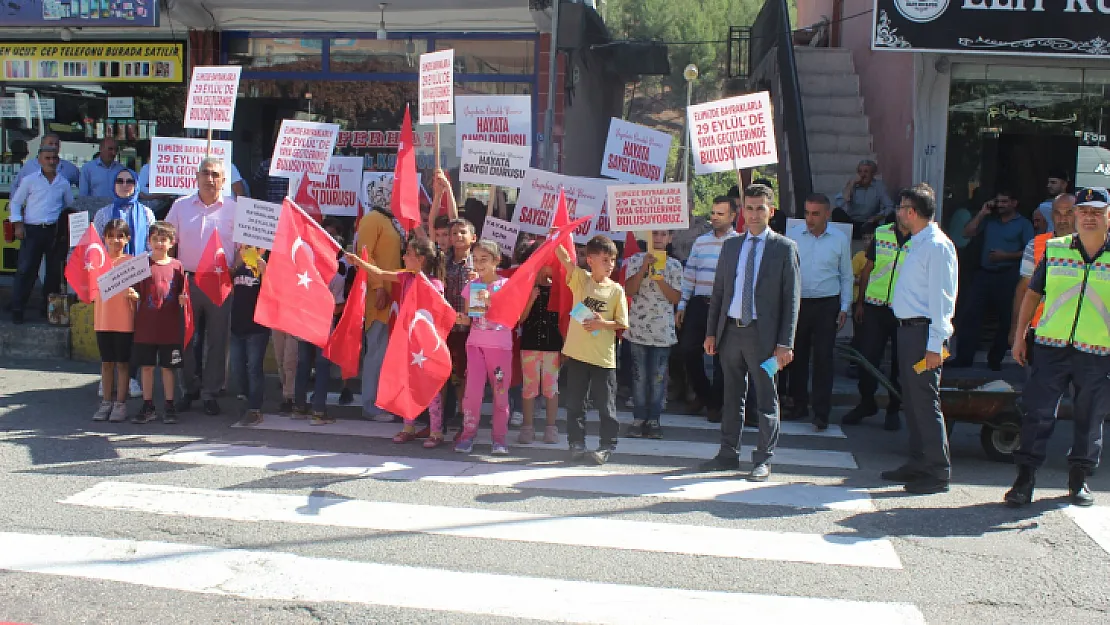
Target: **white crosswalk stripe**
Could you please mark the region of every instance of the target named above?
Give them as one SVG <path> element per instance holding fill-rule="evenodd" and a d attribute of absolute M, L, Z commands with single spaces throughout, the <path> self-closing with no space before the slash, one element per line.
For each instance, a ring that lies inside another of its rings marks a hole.
<path fill-rule="evenodd" d="M 1063 511 L 1093 540 L 1105 551 L 1110 555 L 1110 507 L 1102 506 L 1095 506 L 1087 508 L 1072 506 L 1066 506 Z"/>

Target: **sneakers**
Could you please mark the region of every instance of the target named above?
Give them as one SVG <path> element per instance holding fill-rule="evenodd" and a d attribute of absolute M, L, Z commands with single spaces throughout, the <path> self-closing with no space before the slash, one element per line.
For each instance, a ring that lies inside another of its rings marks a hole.
<path fill-rule="evenodd" d="M 520 428 L 517 440 L 518 444 L 527 445 L 533 443 L 535 440 L 535 433 L 534 426 L 528 425 Z"/>
<path fill-rule="evenodd" d="M 154 421 L 157 417 L 156 410 L 153 401 L 144 401 L 139 413 L 132 418 L 132 422 L 136 424 L 145 424 Z"/>
<path fill-rule="evenodd" d="M 642 429 L 646 420 L 640 419 L 634 419 L 626 434 L 627 437 L 632 438 L 640 438 L 644 435 Z"/>
<path fill-rule="evenodd" d="M 110 401 L 103 401 L 91 420 L 100 422 L 107 421 L 113 409 L 113 403 Z"/>
<path fill-rule="evenodd" d="M 510 417 L 509 424 L 512 427 L 520 427 L 523 423 L 524 418 L 522 412 L 513 412 Z"/>
<path fill-rule="evenodd" d="M 295 407 L 292 413 L 292 419 L 297 420 L 305 420 L 309 418 L 312 414 L 310 408 L 306 405 L 302 405 Z"/>
<path fill-rule="evenodd" d="M 461 453 L 468 454 L 472 452 L 474 442 L 474 438 L 460 438 L 455 442 L 454 449 L 455 453 Z"/>
<path fill-rule="evenodd" d="M 341 391 L 339 396 L 338 403 L 341 405 L 350 405 L 354 400 L 353 396 L 353 392 L 348 388 L 344 387 Z"/>
<path fill-rule="evenodd" d="M 610 458 L 612 452 L 612 448 L 600 447 L 598 449 L 590 454 L 590 460 L 597 465 L 604 465 Z"/>
<path fill-rule="evenodd" d="M 175 405 L 172 401 L 167 401 L 163 412 L 162 421 L 165 424 L 177 424 L 177 413 Z"/>
<path fill-rule="evenodd" d="M 557 427 L 553 425 L 545 427 L 543 442 L 546 444 L 553 444 L 557 443 L 559 438 L 558 431 Z"/>
<path fill-rule="evenodd" d="M 309 424 L 315 426 L 327 425 L 336 423 L 336 419 L 327 415 L 325 411 L 314 411 Z"/>
<path fill-rule="evenodd" d="M 244 426 L 255 426 L 261 424 L 263 421 L 263 415 L 261 411 L 262 410 L 252 409 L 247 411 L 244 417 L 240 423 Z"/>
<path fill-rule="evenodd" d="M 655 420 L 648 420 L 643 425 L 641 431 L 643 437 L 648 439 L 661 440 L 663 437 L 659 421 Z"/>
<path fill-rule="evenodd" d="M 132 398 L 137 398 L 142 397 L 142 388 L 139 382 L 132 378 L 129 382 L 129 396 Z"/>
<path fill-rule="evenodd" d="M 497 456 L 505 456 L 509 455 L 509 448 L 504 443 L 500 443 L 494 442 L 491 449 L 491 454 Z"/>
<path fill-rule="evenodd" d="M 584 458 L 586 454 L 586 449 L 584 443 L 571 443 L 569 446 L 569 458 L 571 462 L 577 462 Z"/>
<path fill-rule="evenodd" d="M 114 423 L 123 422 L 127 420 L 127 411 L 126 404 L 122 402 L 115 402 L 112 407 L 108 421 Z"/>

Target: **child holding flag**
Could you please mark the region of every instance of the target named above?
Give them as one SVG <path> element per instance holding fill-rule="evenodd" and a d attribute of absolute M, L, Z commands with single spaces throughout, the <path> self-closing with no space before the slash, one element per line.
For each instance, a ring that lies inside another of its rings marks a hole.
<path fill-rule="evenodd" d="M 385 281 L 401 283 L 401 295 L 399 299 L 403 300 L 414 274 L 422 273 L 442 295 L 444 288 L 443 281 L 444 273 L 443 256 L 434 244 L 426 238 L 413 238 L 408 243 L 403 257 L 404 271 L 395 272 L 383 270 L 351 253 L 346 254 L 345 259 L 348 264 L 362 269 L 375 277 Z M 444 443 L 442 400 L 441 392 L 428 407 L 430 425 L 427 438 L 423 444 L 425 448 L 432 449 Z M 415 427 L 415 419 L 405 419 L 403 430 L 394 436 L 393 442 L 400 445 L 421 438 Z"/>
<path fill-rule="evenodd" d="M 520 342 L 520 358 L 523 377 L 523 423 L 518 435 L 518 444 L 531 444 L 535 439 L 534 419 L 536 398 L 542 393 L 546 401 L 546 420 L 543 439 L 544 443 L 553 444 L 558 441 L 558 432 L 555 424 L 558 412 L 558 402 L 560 354 L 563 348 L 563 340 L 558 321 L 558 313 L 548 310 L 552 280 L 550 266 L 541 268 L 536 280 L 536 284 L 522 315 L 522 330 Z M 522 264 L 539 248 L 540 242 L 531 242 L 519 257 Z"/>
<path fill-rule="evenodd" d="M 323 354 L 322 348 L 310 342 L 298 339 L 298 360 L 294 392 L 296 405 L 292 419 L 306 419 L 311 417 L 310 425 L 326 425 L 335 423 L 335 418 L 328 416 L 326 409 L 327 404 L 328 384 L 330 380 L 332 364 Z M 344 294 L 345 276 L 338 272 L 330 280 L 328 286 L 335 303 L 332 325 L 333 329 L 342 311 L 345 300 Z M 307 396 L 311 373 L 314 366 L 316 373 L 311 406 L 309 406 Z"/>
<path fill-rule="evenodd" d="M 242 245 L 236 255 L 236 263 L 232 271 L 233 298 L 230 319 L 230 366 L 238 382 L 240 392 L 246 395 L 247 409 L 243 425 L 251 426 L 260 424 L 263 419 L 261 410 L 263 402 L 265 382 L 263 362 L 270 337 L 270 329 L 255 322 L 254 315 L 267 262 L 257 247 Z"/>
<path fill-rule="evenodd" d="M 97 294 L 94 301 L 94 327 L 102 363 L 102 387 L 104 391 L 104 400 L 93 417 L 94 421 L 122 422 L 126 420 L 126 403 L 129 387 L 129 369 L 134 331 L 135 302 L 139 295 L 133 288 L 105 300 Z M 124 219 L 113 219 L 105 225 L 103 238 L 107 253 L 107 262 L 113 268 L 132 257 L 124 253 L 131 236 L 131 230 Z M 115 402 L 110 401 L 115 387 Z"/>
<path fill-rule="evenodd" d="M 165 407 L 162 419 L 164 424 L 173 424 L 177 422 L 174 400 L 175 370 L 182 368 L 185 316 L 183 308 L 190 305 L 185 285 L 185 273 L 181 262 L 169 256 L 169 251 L 176 243 L 176 229 L 169 222 L 159 221 L 149 225 L 148 244 L 150 254 L 151 276 L 138 284 L 136 290 L 139 296 L 135 322 L 134 348 L 137 362 L 142 368 L 143 405 L 139 414 L 132 420 L 136 423 L 147 423 L 155 419 L 156 413 L 153 401 L 154 367 L 161 366 Z"/>

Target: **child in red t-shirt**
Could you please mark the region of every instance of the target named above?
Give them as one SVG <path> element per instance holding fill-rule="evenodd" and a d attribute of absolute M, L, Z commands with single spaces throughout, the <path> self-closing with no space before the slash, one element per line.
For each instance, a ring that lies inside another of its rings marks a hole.
<path fill-rule="evenodd" d="M 165 407 L 162 417 L 163 423 L 172 424 L 177 422 L 173 400 L 175 383 L 174 370 L 181 368 L 184 337 L 184 307 L 189 305 L 185 282 L 185 273 L 181 262 L 167 255 L 177 239 L 174 225 L 159 220 L 149 226 L 149 239 L 151 276 L 138 284 L 139 301 L 135 322 L 134 348 L 138 365 L 142 367 L 141 373 L 144 404 L 140 412 L 134 419 L 134 423 L 147 423 L 155 419 L 156 413 L 153 401 L 154 367 L 161 366 Z"/>

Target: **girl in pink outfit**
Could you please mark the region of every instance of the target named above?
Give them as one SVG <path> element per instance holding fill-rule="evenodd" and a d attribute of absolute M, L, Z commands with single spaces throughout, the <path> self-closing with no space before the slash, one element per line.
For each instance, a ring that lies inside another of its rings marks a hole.
<path fill-rule="evenodd" d="M 385 271 L 353 254 L 347 253 L 345 258 L 349 264 L 361 268 L 377 278 L 387 281 L 400 283 L 401 292 L 396 301 L 402 301 L 416 273 L 423 273 L 437 290 L 442 294 L 444 290 L 444 258 L 433 243 L 425 238 L 412 238 L 407 244 L 403 260 L 405 270 L 397 272 Z M 422 445 L 426 448 L 434 448 L 445 442 L 442 423 L 442 393 L 436 395 L 428 409 L 430 427 L 418 433 L 415 427 L 415 419 L 405 419 L 403 430 L 394 436 L 393 442 L 400 444 L 422 438 L 426 439 Z"/>
<path fill-rule="evenodd" d="M 489 322 L 485 318 L 490 295 L 500 289 L 508 279 L 499 277 L 496 270 L 501 257 L 499 245 L 494 241 L 480 240 L 471 252 L 477 278 L 465 287 L 462 293 L 465 311 L 458 316 L 458 323 L 471 326 L 466 346 L 467 360 L 466 385 L 463 403 L 464 420 L 463 428 L 455 442 L 455 452 L 470 454 L 478 428 L 485 385 L 488 380 L 493 390 L 494 410 L 492 419 L 493 431 L 492 455 L 508 455 L 508 448 L 506 444 L 509 418 L 508 390 L 511 384 L 513 356 L 513 343 L 512 328 Z"/>

